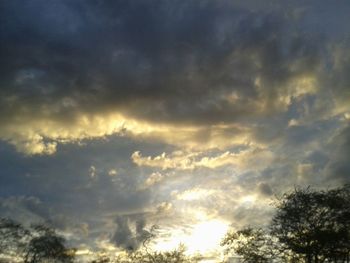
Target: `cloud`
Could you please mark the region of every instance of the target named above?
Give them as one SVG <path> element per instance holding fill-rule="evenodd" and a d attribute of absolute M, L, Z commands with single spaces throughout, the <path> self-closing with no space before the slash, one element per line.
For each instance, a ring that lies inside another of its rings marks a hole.
<path fill-rule="evenodd" d="M 36 224 L 47 224 L 52 226 L 62 231 L 68 231 L 64 233 L 67 233 L 77 231 L 77 233 L 81 234 L 81 231 L 86 231 L 88 226 L 83 223 L 76 221 L 71 218 L 48 206 L 47 202 L 44 202 L 37 197 L 33 196 L 10 196 L 6 198 L 0 198 L 0 211 L 1 217 L 10 218 L 19 222 L 25 225 Z"/>
<path fill-rule="evenodd" d="M 209 196 L 214 193 L 214 191 L 209 189 L 203 189 L 193 188 L 180 193 L 177 193 L 176 196 L 177 199 L 187 201 L 191 201 L 201 199 L 203 199 Z"/>
<path fill-rule="evenodd" d="M 273 193 L 273 191 L 269 185 L 265 183 L 260 183 L 258 186 L 258 191 L 264 196 L 271 196 Z"/>
<path fill-rule="evenodd" d="M 73 4 L 63 1 L 46 2 L 39 1 L 19 5 L 5 4 L 1 14 L 7 22 L 0 37 L 4 45 L 10 47 L 0 67 L 2 77 L 0 132 L 0 138 L 14 145 L 18 151 L 28 154 L 53 154 L 58 144 L 108 136 L 114 134 L 138 139 L 157 140 L 180 147 L 227 148 L 234 144 L 249 143 L 254 140 L 254 122 L 259 118 L 280 114 L 286 111 L 293 100 L 316 94 L 319 90 L 318 76 L 323 55 L 320 50 L 321 41 L 315 36 L 306 36 L 291 26 L 287 18 L 274 13 L 262 12 L 258 14 L 226 2 L 206 2 L 199 5 L 194 1 L 155 2 L 149 3 L 126 3 L 119 1 L 111 3 L 77 2 Z M 38 5 L 45 15 L 37 15 Z M 57 17 L 57 12 L 65 15 Z"/>
<path fill-rule="evenodd" d="M 135 228 L 134 232 L 130 227 L 130 222 L 128 217 L 124 216 L 119 216 L 115 221 L 117 228 L 111 240 L 115 244 L 119 247 L 131 251 L 137 250 L 147 238 L 149 238 L 150 234 L 145 228 L 145 219 L 141 218 L 135 222 Z"/>
<path fill-rule="evenodd" d="M 89 172 L 91 178 L 95 178 L 96 176 L 96 170 L 95 166 L 92 165 L 91 167 L 90 165 Z"/>
<path fill-rule="evenodd" d="M 50 211 L 44 205 L 42 201 L 36 197 L 30 196 L 11 196 L 6 198 L 0 198 L 0 209 L 2 217 L 8 217 L 12 218 L 21 222 L 40 222 L 49 220 L 50 215 Z"/>
<path fill-rule="evenodd" d="M 164 179 L 164 175 L 162 175 L 162 174 L 158 172 L 155 172 L 153 173 L 147 178 L 145 182 L 145 186 L 148 187 L 152 186 L 158 183 Z"/>
<path fill-rule="evenodd" d="M 157 207 L 157 211 L 158 215 L 160 212 L 161 214 L 166 213 L 172 210 L 173 206 L 172 203 L 168 202 L 164 202 L 160 203 Z"/>
<path fill-rule="evenodd" d="M 117 170 L 116 169 L 112 169 L 108 171 L 108 175 L 111 176 L 117 176 L 118 174 Z"/>
<path fill-rule="evenodd" d="M 237 153 L 228 151 L 211 156 L 205 156 L 205 153 L 199 152 L 193 152 L 189 153 L 180 151 L 176 151 L 168 155 L 164 152 L 160 155 L 154 157 L 150 156 L 142 156 L 139 151 L 134 152 L 131 156 L 132 161 L 139 166 L 144 166 L 163 169 L 162 170 L 172 169 L 181 170 L 192 170 L 198 168 L 205 168 L 214 169 L 229 165 L 236 169 L 241 171 L 253 167 L 258 170 L 263 166 L 266 166 L 272 162 L 275 158 L 273 153 L 267 149 L 251 147 L 246 150 L 243 150 Z"/>
<path fill-rule="evenodd" d="M 0 187 L 3 197 L 0 201 L 0 213 L 25 220 L 48 218 L 62 230 L 70 233 L 69 239 L 84 242 L 86 246 L 110 248 L 111 243 L 125 249 L 137 249 L 145 238 L 147 230 L 145 224 L 158 223 L 165 229 L 188 231 L 199 220 L 219 218 L 232 222 L 236 227 L 267 222 L 271 216 L 270 197 L 290 190 L 295 185 L 312 185 L 326 187 L 349 181 L 349 95 L 350 43 L 345 38 L 348 31 L 350 5 L 344 2 L 336 6 L 325 1 L 297 2 L 283 4 L 275 0 L 268 5 L 255 1 L 149 1 L 145 2 L 115 1 L 14 1 L 0 2 L 0 17 L 4 23 L 0 32 L 1 52 L 0 75 L 0 144 L 1 166 Z"/>
<path fill-rule="evenodd" d="M 339 130 L 339 131 L 332 139 L 329 143 L 329 147 L 331 148 L 331 153 L 329 156 L 330 158 L 325 167 L 325 171 L 328 180 L 335 180 L 341 183 L 349 183 L 350 179 L 349 175 L 350 167 L 348 158 L 350 153 L 350 126 L 348 122 L 346 126 Z"/>

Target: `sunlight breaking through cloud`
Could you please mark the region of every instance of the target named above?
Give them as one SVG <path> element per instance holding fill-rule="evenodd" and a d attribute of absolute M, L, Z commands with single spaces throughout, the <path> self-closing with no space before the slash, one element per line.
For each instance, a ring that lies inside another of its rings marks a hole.
<path fill-rule="evenodd" d="M 174 249 L 183 241 L 190 253 L 201 252 L 205 260 L 221 260 L 220 240 L 229 225 L 236 229 L 249 225 L 267 225 L 273 214 L 273 199 L 299 186 L 312 186 L 316 189 L 326 189 L 349 183 L 350 165 L 350 43 L 349 39 L 350 5 L 348 1 L 276 1 L 245 0 L 201 1 L 190 0 L 154 1 L 12 0 L 0 2 L 0 55 L 0 214 L 26 225 L 39 222 L 47 222 L 66 238 L 69 246 L 78 248 L 77 253 L 91 258 L 103 250 L 116 253 L 141 249 L 149 233 L 154 238 L 149 242 L 157 249 Z"/>

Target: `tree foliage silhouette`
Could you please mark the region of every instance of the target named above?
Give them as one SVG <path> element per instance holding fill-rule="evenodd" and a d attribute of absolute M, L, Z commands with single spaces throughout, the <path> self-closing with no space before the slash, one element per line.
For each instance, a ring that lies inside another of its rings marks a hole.
<path fill-rule="evenodd" d="M 244 261 L 248 263 L 264 263 L 269 262 L 272 258 L 276 258 L 278 253 L 277 253 L 274 241 L 270 235 L 265 231 L 261 228 L 255 229 L 251 227 L 247 227 L 237 231 L 232 231 L 227 233 L 225 237 L 221 243 L 221 245 L 226 247 L 226 253 L 234 252 L 239 255 L 243 257 Z"/>
<path fill-rule="evenodd" d="M 200 257 L 192 256 L 193 257 L 185 255 L 186 249 L 184 246 L 180 245 L 178 248 L 170 251 L 161 252 L 157 251 L 149 251 L 141 250 L 130 252 L 125 255 L 118 256 L 113 258 L 109 257 L 105 253 L 100 253 L 97 258 L 91 261 L 91 263 L 195 263 L 199 262 Z"/>
<path fill-rule="evenodd" d="M 329 191 L 314 191 L 309 188 L 305 189 L 295 189 L 293 193 L 286 194 L 278 201 L 276 213 L 272 220 L 271 227 L 271 234 L 277 238 L 282 244 L 295 253 L 304 256 L 307 263 L 316 263 L 328 260 L 347 259 L 349 252 L 349 231 L 350 227 L 349 192 L 349 186 Z"/>
<path fill-rule="evenodd" d="M 22 225 L 10 219 L 4 219 L 0 219 L 0 255 L 5 255 L 10 258 L 16 258 L 26 263 L 55 262 L 68 263 L 73 262 L 75 250 L 66 248 L 64 238 L 58 235 L 54 229 L 44 225 L 34 225 L 28 228 L 26 228 Z"/>
<path fill-rule="evenodd" d="M 30 231 L 17 222 L 13 220 L 6 218 L 0 218 L 0 255 L 5 253 L 11 255 L 16 255 L 21 254 L 27 243 L 30 238 Z"/>
<path fill-rule="evenodd" d="M 265 230 L 261 229 L 246 228 L 234 232 L 228 233 L 222 243 L 236 254 L 241 256 L 247 262 L 273 262 L 277 259 L 281 262 L 303 262 L 310 263 L 333 262 L 350 262 L 349 258 L 350 250 L 350 185 L 346 185 L 342 187 L 330 190 L 317 191 L 310 188 L 300 189 L 295 189 L 291 193 L 286 193 L 276 201 L 276 211 L 269 226 Z"/>
<path fill-rule="evenodd" d="M 31 263 L 42 262 L 50 260 L 52 261 L 68 263 L 73 262 L 74 256 L 74 250 L 67 249 L 64 244 L 65 241 L 63 237 L 57 235 L 56 231 L 53 229 L 43 225 L 36 225 L 32 227 L 35 236 L 31 239 L 25 251 L 25 263 Z"/>

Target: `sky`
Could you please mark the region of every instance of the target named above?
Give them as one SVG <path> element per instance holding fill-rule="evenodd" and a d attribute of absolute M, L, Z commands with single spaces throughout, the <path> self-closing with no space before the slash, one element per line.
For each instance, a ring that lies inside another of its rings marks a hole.
<path fill-rule="evenodd" d="M 182 241 L 191 253 L 199 252 L 217 258 L 220 240 L 230 226 L 235 229 L 248 225 L 267 225 L 273 213 L 273 198 L 296 187 L 310 186 L 320 189 L 335 187 L 349 182 L 350 168 L 350 2 L 345 0 L 276 1 L 246 0 L 239 1 L 173 0 L 128 1 L 52 0 L 10 1 L 0 0 L 0 215 L 26 223 L 48 221 L 63 234 L 71 244 L 83 251 L 126 249 L 138 249 L 153 225 L 157 225 L 157 237 L 153 244 L 156 249 L 173 249 Z"/>

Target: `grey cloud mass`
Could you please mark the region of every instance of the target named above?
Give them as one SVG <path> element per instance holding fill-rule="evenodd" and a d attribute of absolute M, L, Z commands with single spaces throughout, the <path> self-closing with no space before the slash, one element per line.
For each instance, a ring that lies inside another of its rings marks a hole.
<path fill-rule="evenodd" d="M 237 7 L 226 2 L 166 1 L 152 1 L 148 3 L 131 3 L 120 1 L 86 2 L 54 1 L 49 3 L 41 1 L 20 4 L 15 1 L 9 4 L 2 3 L 3 30 L 1 34 L 3 61 L 1 69 L 2 82 L 2 138 L 15 144 L 19 150 L 31 153 L 54 153 L 57 142 L 77 140 L 88 137 L 98 137 L 116 132 L 105 127 L 98 131 L 80 130 L 84 121 L 95 125 L 94 120 L 115 112 L 127 117 L 156 124 L 189 124 L 206 128 L 223 123 L 246 126 L 248 122 L 285 112 L 292 101 L 306 95 L 312 95 L 319 89 L 318 76 L 325 72 L 324 66 L 333 50 L 324 50 L 327 43 L 319 32 L 302 32 L 299 20 L 268 10 L 259 13 Z"/>
<path fill-rule="evenodd" d="M 283 18 L 270 14 L 259 15 L 249 12 L 238 13 L 234 10 L 223 12 L 223 7 L 212 3 L 198 9 L 194 2 L 184 3 L 173 6 L 172 2 L 159 2 L 150 4 L 115 3 L 102 19 L 100 14 L 108 8 L 102 4 L 74 12 L 75 19 L 81 19 L 80 25 L 72 32 L 57 33 L 56 27 L 60 27 L 61 31 L 72 30 L 69 25 L 74 22 L 65 14 L 56 18 L 51 12 L 57 12 L 56 8 L 70 8 L 58 3 L 54 10 L 48 10 L 47 18 L 42 21 L 20 21 L 26 19 L 19 16 L 16 33 L 5 38 L 6 42 L 16 39 L 17 45 L 6 51 L 8 59 L 4 76 L 8 76 L 3 85 L 11 90 L 10 95 L 17 95 L 15 102 L 30 104 L 25 106 L 50 107 L 51 103 L 57 104 L 51 117 L 59 120 L 61 115 L 65 120 L 67 113 L 75 113 L 77 109 L 89 112 L 117 109 L 132 115 L 157 121 L 201 121 L 208 122 L 235 121 L 237 115 L 243 117 L 257 112 L 257 102 L 260 98 L 267 104 L 262 107 L 267 111 L 274 107 L 279 94 L 283 95 L 288 92 L 288 80 L 313 74 L 318 64 L 318 41 L 307 41 L 304 36 L 290 28 Z M 47 22 L 54 24 L 49 32 L 42 32 L 47 26 Z M 32 31 L 31 38 L 27 40 L 25 32 L 20 31 Z M 232 104 L 227 99 L 231 94 L 236 101 Z M 24 99 L 28 96 L 32 96 L 28 102 Z M 40 56 L 36 56 L 37 50 L 41 52 Z M 257 87 L 257 79 L 262 87 Z M 6 16 L 13 15 L 8 11 Z M 25 56 L 18 51 L 26 52 Z"/>
<path fill-rule="evenodd" d="M 116 245 L 124 248 L 129 251 L 133 251 L 138 249 L 150 236 L 150 232 L 144 229 L 146 224 L 145 219 L 141 217 L 135 223 L 135 232 L 134 234 L 130 227 L 130 222 L 128 217 L 123 217 L 119 216 L 115 221 L 117 226 L 117 228 L 112 238 L 112 242 L 115 242 Z"/>
<path fill-rule="evenodd" d="M 104 248 L 106 243 L 124 249 L 138 249 L 146 238 L 150 225 L 160 225 L 160 238 L 165 244 L 174 235 L 186 235 L 205 221 L 218 220 L 236 227 L 268 221 L 271 214 L 271 198 L 297 186 L 311 185 L 318 188 L 326 188 L 349 182 L 350 126 L 350 32 L 348 28 L 350 5 L 348 1 L 254 1 L 177 1 L 108 1 L 57 0 L 0 1 L 0 214 L 25 222 L 42 220 L 50 222 L 66 234 L 74 245 L 96 249 Z M 163 229 L 170 229 L 170 235 Z"/>

